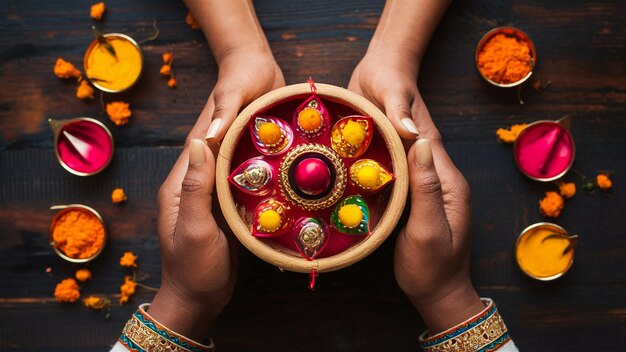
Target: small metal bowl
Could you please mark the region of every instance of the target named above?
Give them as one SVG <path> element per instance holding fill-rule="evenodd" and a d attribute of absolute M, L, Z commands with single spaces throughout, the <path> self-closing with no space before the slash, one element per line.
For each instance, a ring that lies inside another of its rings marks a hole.
<path fill-rule="evenodd" d="M 551 276 L 545 277 L 537 276 L 532 274 L 528 272 L 520 265 L 519 261 L 518 254 L 517 255 L 519 245 L 523 237 L 532 231 L 538 228 L 543 227 L 547 227 L 556 234 L 562 234 L 566 236 L 570 237 L 569 233 L 562 227 L 558 225 L 552 223 L 546 222 L 540 222 L 531 225 L 524 229 L 520 234 L 516 242 L 515 249 L 515 255 L 517 264 L 520 269 L 524 274 L 533 279 L 541 281 L 551 281 L 556 279 L 564 275 L 571 267 L 574 261 L 575 254 L 572 252 L 572 258 L 566 268 L 560 272 Z M 574 247 L 570 250 L 574 251 Z"/>
<path fill-rule="evenodd" d="M 141 60 L 141 68 L 139 73 L 135 81 L 128 86 L 117 90 L 105 87 L 98 83 L 98 80 L 86 77 L 93 86 L 100 90 L 104 92 L 113 93 L 117 93 L 125 91 L 131 88 L 138 82 L 142 75 L 144 66 L 144 60 L 143 53 L 138 43 L 132 38 L 124 34 L 118 33 L 109 33 L 101 35 L 106 38 L 120 38 L 124 39 L 128 41 L 138 50 Z M 87 75 L 88 61 L 89 56 L 91 52 L 96 46 L 99 40 L 95 39 L 88 47 L 85 53 L 84 58 L 84 68 L 85 76 Z"/>
<path fill-rule="evenodd" d="M 87 117 L 80 117 L 66 120 L 59 120 L 49 119 L 48 121 L 54 134 L 54 148 L 56 157 L 61 166 L 70 173 L 79 176 L 91 176 L 99 173 L 107 168 L 113 158 L 115 147 L 113 136 L 108 128 L 101 122 L 95 119 Z M 111 144 L 111 154 L 107 162 L 98 170 L 91 172 L 83 172 L 72 169 L 61 157 L 58 146 L 59 136 L 64 126 L 67 124 L 80 121 L 87 121 L 100 127 L 108 134 Z"/>
<path fill-rule="evenodd" d="M 498 27 L 489 31 L 481 38 L 476 47 L 475 56 L 475 66 L 480 76 L 489 83 L 497 87 L 506 88 L 517 87 L 529 79 L 533 72 L 532 68 L 536 65 L 537 58 L 534 44 L 528 35 L 519 29 L 512 27 Z M 525 42 L 529 46 L 531 59 L 531 65 L 532 67 L 529 73 L 523 78 L 515 82 L 506 84 L 498 83 L 484 76 L 479 67 L 478 62 L 479 53 L 482 51 L 484 45 L 493 37 L 498 34 L 503 34 L 509 37 L 514 37 L 521 41 Z"/>
<path fill-rule="evenodd" d="M 576 154 L 576 149 L 574 139 L 570 132 L 571 122 L 571 115 L 567 115 L 557 121 L 549 120 L 541 120 L 533 122 L 524 128 L 517 137 L 513 146 L 513 154 L 515 163 L 519 170 L 527 177 L 535 181 L 544 182 L 551 182 L 557 180 L 565 175 L 571 168 L 574 162 Z M 518 152 L 519 146 L 518 141 L 521 140 L 520 136 L 523 136 L 525 132 L 530 131 L 535 126 L 544 124 L 554 124 L 558 125 L 568 134 L 571 141 L 572 157 L 567 167 L 563 171 L 556 175 L 549 177 L 537 177 L 530 174 L 521 166 L 518 157 Z"/>
<path fill-rule="evenodd" d="M 98 257 L 105 247 L 107 239 L 107 234 L 103 219 L 97 211 L 90 207 L 80 204 L 70 204 L 68 205 L 56 205 L 49 208 L 52 210 L 59 210 L 55 215 L 50 224 L 49 233 L 49 243 L 56 254 L 63 259 L 72 263 L 87 263 Z M 53 239 L 53 232 L 56 224 L 62 215 L 70 211 L 81 211 L 97 217 L 102 224 L 104 231 L 104 239 L 102 247 L 93 255 L 87 258 L 73 258 L 68 256 L 57 247 Z"/>

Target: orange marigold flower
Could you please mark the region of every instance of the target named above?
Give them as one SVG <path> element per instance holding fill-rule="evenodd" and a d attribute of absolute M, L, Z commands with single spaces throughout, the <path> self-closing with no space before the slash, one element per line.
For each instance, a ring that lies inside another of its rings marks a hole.
<path fill-rule="evenodd" d="M 527 124 L 515 124 L 508 129 L 504 128 L 499 128 L 496 132 L 498 138 L 501 142 L 508 143 L 514 143 L 517 137 L 527 126 Z"/>
<path fill-rule="evenodd" d="M 94 90 L 91 86 L 86 80 L 82 80 L 79 85 L 77 90 L 76 97 L 80 99 L 88 99 L 86 98 L 94 99 Z"/>
<path fill-rule="evenodd" d="M 58 302 L 67 302 L 71 303 L 76 302 L 80 298 L 80 294 L 78 285 L 73 278 L 67 278 L 58 283 L 55 288 L 54 295 Z"/>
<path fill-rule="evenodd" d="M 111 198 L 113 203 L 119 203 L 123 202 L 127 200 L 127 197 L 123 189 L 121 188 L 117 188 L 112 191 L 112 193 Z"/>
<path fill-rule="evenodd" d="M 168 86 L 173 89 L 174 88 L 176 87 L 176 81 L 174 77 L 170 77 L 170 78 L 167 83 Z"/>
<path fill-rule="evenodd" d="M 171 64 L 173 60 L 173 54 L 171 52 L 167 52 L 162 54 L 162 58 L 164 63 L 167 64 L 171 65 Z"/>
<path fill-rule="evenodd" d="M 136 260 L 139 258 L 131 252 L 127 250 L 120 259 L 120 265 L 124 267 L 137 267 Z"/>
<path fill-rule="evenodd" d="M 612 186 L 612 181 L 609 176 L 610 175 L 603 173 L 599 173 L 596 178 L 596 182 L 599 188 L 603 190 L 609 190 Z"/>
<path fill-rule="evenodd" d="M 162 75 L 167 76 L 171 75 L 171 65 L 167 64 L 166 64 L 161 67 L 160 72 Z"/>
<path fill-rule="evenodd" d="M 185 20 L 186 24 L 190 26 L 193 29 L 200 29 L 200 25 L 199 24 L 194 17 L 190 11 L 189 11 L 187 15 Z"/>
<path fill-rule="evenodd" d="M 102 17 L 106 9 L 104 2 L 100 2 L 91 6 L 90 13 L 90 17 L 95 20 L 100 20 Z"/>
<path fill-rule="evenodd" d="M 90 296 L 82 300 L 84 304 L 87 308 L 88 308 L 96 310 L 100 310 L 110 306 L 111 302 L 108 298 L 94 296 Z"/>
<path fill-rule="evenodd" d="M 545 197 L 539 201 L 539 206 L 541 214 L 547 217 L 551 217 L 555 218 L 559 216 L 564 206 L 564 201 L 562 197 L 558 193 L 553 191 L 545 192 Z"/>
<path fill-rule="evenodd" d="M 76 271 L 75 276 L 76 279 L 81 282 L 84 282 L 92 278 L 92 274 L 88 269 L 84 268 L 83 268 Z"/>
<path fill-rule="evenodd" d="M 81 78 L 81 72 L 71 63 L 61 58 L 58 58 L 55 65 L 54 69 L 54 73 L 57 77 L 65 79 L 74 78 Z"/>
<path fill-rule="evenodd" d="M 134 282 L 130 276 L 126 276 L 124 284 L 120 287 L 121 292 L 120 303 L 121 304 L 128 302 L 129 298 L 133 295 L 135 294 L 137 284 Z"/>
<path fill-rule="evenodd" d="M 563 198 L 568 199 L 572 198 L 576 193 L 576 185 L 572 182 L 564 183 L 566 182 L 559 182 L 558 185 L 560 194 Z"/>
<path fill-rule="evenodd" d="M 110 102 L 112 103 L 107 103 L 106 107 L 106 111 L 109 117 L 115 124 L 119 126 L 127 124 L 132 114 L 131 110 L 129 108 L 129 104 L 122 102 Z"/>

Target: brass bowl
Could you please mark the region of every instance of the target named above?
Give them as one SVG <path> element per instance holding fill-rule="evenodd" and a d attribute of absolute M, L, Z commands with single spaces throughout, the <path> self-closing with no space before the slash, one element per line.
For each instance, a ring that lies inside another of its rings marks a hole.
<path fill-rule="evenodd" d="M 105 247 L 107 238 L 107 234 L 103 219 L 97 211 L 90 207 L 80 204 L 71 204 L 67 205 L 57 205 L 50 208 L 52 210 L 59 210 L 55 215 L 50 224 L 49 231 L 49 243 L 56 254 L 63 259 L 71 263 L 86 263 L 91 261 L 98 257 Z M 81 211 L 96 216 L 100 221 L 104 230 L 104 239 L 103 244 L 99 250 L 90 257 L 86 258 L 73 258 L 68 256 L 57 247 L 53 239 L 53 232 L 56 224 L 61 216 L 70 211 Z"/>
<path fill-rule="evenodd" d="M 72 174 L 78 176 L 91 176 L 99 173 L 107 168 L 113 158 L 115 147 L 113 136 L 108 128 L 101 122 L 95 119 L 87 117 L 80 117 L 66 120 L 57 120 L 49 119 L 48 121 L 54 133 L 54 145 L 55 155 L 60 165 L 66 170 Z M 72 169 L 61 157 L 59 152 L 58 143 L 60 133 L 64 125 L 75 122 L 79 122 L 80 121 L 87 121 L 101 127 L 107 134 L 111 143 L 111 154 L 107 162 L 98 170 L 91 172 L 83 172 Z"/>
<path fill-rule="evenodd" d="M 533 69 L 536 64 L 537 58 L 536 50 L 534 44 L 528 35 L 519 29 L 512 27 L 508 27 L 498 27 L 491 30 L 484 35 L 477 44 L 475 52 L 475 66 L 480 76 L 489 83 L 497 87 L 506 88 L 516 87 L 520 85 L 530 78 L 533 72 Z M 497 34 L 504 34 L 509 37 L 514 37 L 521 41 L 525 42 L 529 46 L 531 59 L 531 70 L 525 77 L 515 82 L 503 84 L 494 81 L 484 76 L 479 67 L 478 62 L 478 57 L 484 46 L 489 40 Z"/>
<path fill-rule="evenodd" d="M 515 249 L 515 255 L 518 266 L 523 273 L 529 277 L 536 280 L 543 281 L 551 281 L 556 279 L 564 275 L 571 267 L 573 265 L 575 254 L 573 251 L 572 255 L 572 259 L 564 270 L 551 276 L 537 276 L 527 271 L 521 266 L 517 253 L 519 245 L 523 237 L 528 234 L 532 231 L 538 228 L 545 227 L 549 228 L 556 234 L 560 234 L 570 237 L 569 233 L 562 227 L 558 225 L 552 223 L 546 222 L 540 222 L 531 225 L 524 229 L 520 234 L 516 242 Z M 574 247 L 570 250 L 574 251 Z"/>
<path fill-rule="evenodd" d="M 131 84 L 126 87 L 118 89 L 113 89 L 105 87 L 98 83 L 98 80 L 87 77 L 86 78 L 93 86 L 100 90 L 104 92 L 111 93 L 117 93 L 125 91 L 133 87 L 139 80 L 141 78 L 144 66 L 144 60 L 143 53 L 138 43 L 132 38 L 124 34 L 118 33 L 109 33 L 101 35 L 106 38 L 115 38 L 115 37 L 124 39 L 128 41 L 138 50 L 141 60 L 141 66 L 140 71 L 135 80 Z M 85 52 L 83 65 L 84 67 L 85 76 L 87 76 L 88 60 L 89 56 L 91 52 L 96 46 L 99 40 L 95 39 L 90 44 Z"/>

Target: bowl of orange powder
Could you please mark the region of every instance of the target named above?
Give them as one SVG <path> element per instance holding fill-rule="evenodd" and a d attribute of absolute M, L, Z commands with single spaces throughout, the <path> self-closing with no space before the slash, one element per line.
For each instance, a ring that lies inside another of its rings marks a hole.
<path fill-rule="evenodd" d="M 74 263 L 85 263 L 94 259 L 101 253 L 104 248 L 106 240 L 106 232 L 103 220 L 99 213 L 92 208 L 81 204 L 73 204 L 69 205 L 60 205 L 51 207 L 52 210 L 59 210 L 51 221 L 49 233 L 49 241 L 54 251 L 62 258 L 67 261 Z"/>
<path fill-rule="evenodd" d="M 533 69 L 536 63 L 536 52 L 534 44 L 528 35 L 521 30 L 511 27 L 497 27 L 484 35 L 478 43 L 476 48 L 475 59 L 476 66 L 480 75 L 489 83 L 495 86 L 506 88 L 518 86 L 524 82 L 532 75 Z"/>

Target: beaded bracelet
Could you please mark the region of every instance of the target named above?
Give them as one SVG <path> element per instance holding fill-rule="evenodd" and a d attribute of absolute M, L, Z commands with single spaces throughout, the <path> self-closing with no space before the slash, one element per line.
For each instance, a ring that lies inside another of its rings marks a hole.
<path fill-rule="evenodd" d="M 426 338 L 429 332 L 426 331 L 420 335 L 419 339 L 422 349 L 427 352 L 474 351 L 484 352 L 497 350 L 510 340 L 507 328 L 498 312 L 496 307 L 492 300 L 487 298 L 480 298 L 486 307 L 484 310 L 462 323 L 441 333 Z"/>
<path fill-rule="evenodd" d="M 150 305 L 147 303 L 141 305 L 126 324 L 118 341 L 130 351 L 171 352 L 214 352 L 214 347 L 212 342 L 208 345 L 200 344 L 181 335 L 171 330 L 154 320 L 145 310 Z"/>

